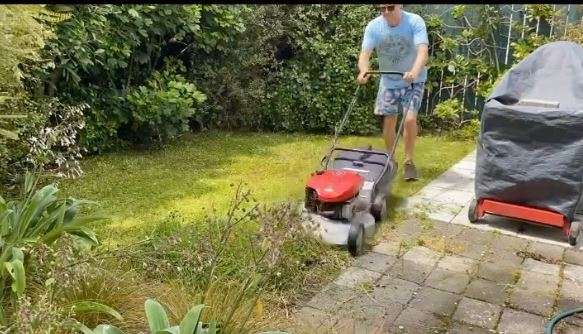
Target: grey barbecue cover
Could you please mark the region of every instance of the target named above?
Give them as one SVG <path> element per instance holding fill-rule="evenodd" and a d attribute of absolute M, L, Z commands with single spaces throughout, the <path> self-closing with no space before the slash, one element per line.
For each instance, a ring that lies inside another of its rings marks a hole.
<path fill-rule="evenodd" d="M 477 151 L 475 186 L 476 198 L 481 199 L 487 198 L 547 209 L 561 213 L 572 221 L 575 212 L 580 211 L 583 180 L 583 47 L 576 43 L 561 41 L 541 46 L 505 74 L 485 104 L 481 118 L 481 130 Z"/>

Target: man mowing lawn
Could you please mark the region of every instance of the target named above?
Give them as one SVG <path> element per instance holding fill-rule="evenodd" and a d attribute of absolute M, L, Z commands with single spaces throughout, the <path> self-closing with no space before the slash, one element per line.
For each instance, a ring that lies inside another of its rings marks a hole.
<path fill-rule="evenodd" d="M 372 51 L 377 50 L 380 71 L 395 71 L 404 73 L 404 77 L 384 74 L 381 77 L 374 110 L 375 114 L 382 117 L 384 141 L 388 151 L 390 151 L 396 139 L 395 127 L 397 122 L 398 104 L 402 103 L 403 108 L 406 112 L 404 131 L 405 151 L 404 176 L 405 180 L 416 180 L 419 176 L 413 160 L 413 154 L 417 132 L 417 113 L 420 107 L 427 74 L 426 64 L 428 56 L 428 40 L 425 22 L 419 15 L 402 10 L 402 5 L 379 5 L 381 15 L 367 23 L 358 62 L 359 74 L 357 80 L 359 84 L 367 84 L 369 77 L 366 73 L 369 69 L 369 62 Z"/>

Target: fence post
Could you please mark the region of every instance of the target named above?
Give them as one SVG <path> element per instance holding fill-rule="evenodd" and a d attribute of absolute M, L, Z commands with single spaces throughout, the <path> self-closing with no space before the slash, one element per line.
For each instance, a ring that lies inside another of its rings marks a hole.
<path fill-rule="evenodd" d="M 476 108 L 477 104 L 477 100 L 478 98 L 476 90 L 479 85 L 480 81 L 480 76 L 481 72 L 478 72 L 477 77 L 476 85 L 476 89 L 474 89 L 474 109 Z"/>
<path fill-rule="evenodd" d="M 443 78 L 444 72 L 442 67 L 440 77 L 439 90 L 438 97 L 439 101 L 441 101 L 442 93 L 443 82 Z"/>
<path fill-rule="evenodd" d="M 509 25 L 507 42 L 505 58 L 505 65 L 507 65 L 508 64 L 509 52 L 511 37 L 512 29 L 513 15 L 514 9 L 514 5 L 512 5 L 509 19 Z"/>
<path fill-rule="evenodd" d="M 452 82 L 450 94 L 450 98 L 454 97 L 453 96 L 454 82 Z M 452 81 L 455 81 L 455 77 L 456 71 L 455 66 L 453 72 L 454 80 Z"/>
<path fill-rule="evenodd" d="M 564 32 L 563 37 L 566 35 L 567 31 L 567 30 L 569 19 L 571 4 L 568 4 L 567 8 L 567 12 L 566 16 Z"/>
<path fill-rule="evenodd" d="M 525 31 L 526 22 L 526 18 L 527 14 L 526 5 L 523 5 L 523 22 L 522 26 L 521 39 L 524 39 Z"/>

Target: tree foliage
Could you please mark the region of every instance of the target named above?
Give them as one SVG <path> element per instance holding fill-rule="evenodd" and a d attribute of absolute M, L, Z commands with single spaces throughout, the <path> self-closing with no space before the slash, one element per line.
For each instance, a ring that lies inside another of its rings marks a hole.
<path fill-rule="evenodd" d="M 53 5 L 21 19 L 6 20 L 13 26 L 26 25 L 31 29 L 10 28 L 20 33 L 4 35 L 3 56 L 10 57 L 4 68 L 17 69 L 14 79 L 25 73 L 26 100 L 12 103 L 46 114 L 60 115 L 66 106 L 87 106 L 82 113 L 82 121 L 77 128 L 82 147 L 94 153 L 128 144 L 153 144 L 170 139 L 186 131 L 212 127 L 253 130 L 331 132 L 351 101 L 355 90 L 356 65 L 364 28 L 369 21 L 379 14 L 374 6 L 366 5 L 239 5 L 229 6 L 207 5 L 85 5 L 65 6 Z M 539 25 L 555 24 L 555 31 L 563 29 L 559 12 L 549 5 L 526 5 L 524 22 L 521 12 L 515 9 L 508 62 L 501 60 L 508 41 L 500 39 L 508 30 L 508 14 L 498 5 L 454 5 L 439 13 L 424 5 L 407 5 L 404 9 L 420 14 L 426 21 L 430 45 L 429 73 L 426 91 L 428 113 L 420 112 L 420 120 L 424 129 L 445 130 L 462 126 L 478 116 L 479 100 L 483 101 L 504 71 L 541 45 L 556 38 L 559 34 L 549 37 L 539 31 Z M 345 131 L 356 134 L 369 134 L 378 132 L 378 121 L 371 111 L 377 88 L 374 82 L 360 89 L 357 102 Z M 36 134 L 28 122 L 29 139 L 39 136 L 41 123 L 44 127 L 55 127 L 37 114 Z M 51 111 L 43 109 L 47 98 L 61 106 Z M 568 28 L 566 38 L 577 40 L 577 27 Z M 444 118 L 433 110 L 446 110 L 457 114 Z M 39 51 L 18 53 L 23 45 Z M 0 114 L 12 114 L 22 110 L 3 109 Z M 0 85 L 19 86 L 22 79 Z M 11 35 L 20 36 L 17 42 L 7 42 Z M 20 151 L 31 150 L 29 145 Z"/>
<path fill-rule="evenodd" d="M 119 144 L 121 139 L 135 140 L 151 134 L 155 137 L 170 137 L 184 130 L 184 122 L 196 112 L 196 106 L 203 99 L 197 89 L 180 79 L 197 60 L 189 56 L 195 53 L 203 53 L 226 48 L 235 33 L 244 28 L 237 14 L 238 8 L 210 5 L 80 5 L 73 7 L 69 19 L 54 25 L 55 37 L 48 40 L 42 54 L 45 61 L 30 64 L 30 89 L 41 95 L 55 96 L 69 103 L 85 102 L 91 107 L 86 115 L 87 124 L 82 143 L 93 151 Z M 162 108 L 142 108 L 144 103 L 150 103 L 149 98 L 166 99 Z M 187 110 L 174 114 L 166 108 L 171 104 Z M 159 94 L 160 90 L 171 86 L 175 88 L 174 93 Z M 181 65 L 163 68 L 169 60 L 175 63 L 185 63 L 186 67 Z M 177 119 L 168 120 L 169 115 Z M 162 70 L 166 75 L 159 75 Z"/>

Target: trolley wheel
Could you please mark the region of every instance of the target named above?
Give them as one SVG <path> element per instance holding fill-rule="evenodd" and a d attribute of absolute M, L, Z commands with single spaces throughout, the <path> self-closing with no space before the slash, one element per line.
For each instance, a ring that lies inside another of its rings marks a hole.
<path fill-rule="evenodd" d="M 577 239 L 579 235 L 579 233 L 581 229 L 581 222 L 577 221 L 573 221 L 571 224 L 568 238 L 569 244 L 574 247 L 577 243 Z"/>
<path fill-rule="evenodd" d="M 349 231 L 347 243 L 348 249 L 351 255 L 356 257 L 361 254 L 363 249 L 364 243 L 364 226 L 359 223 L 351 223 L 350 229 Z"/>
<path fill-rule="evenodd" d="M 468 218 L 471 223 L 476 223 L 478 222 L 477 207 L 477 200 L 474 198 L 473 198 L 470 203 L 470 204 L 468 212 Z"/>
<path fill-rule="evenodd" d="M 381 222 L 382 221 L 386 218 L 387 214 L 387 208 L 386 201 L 385 199 L 381 197 L 377 197 L 377 198 L 373 204 L 370 209 L 371 213 L 377 222 Z"/>

